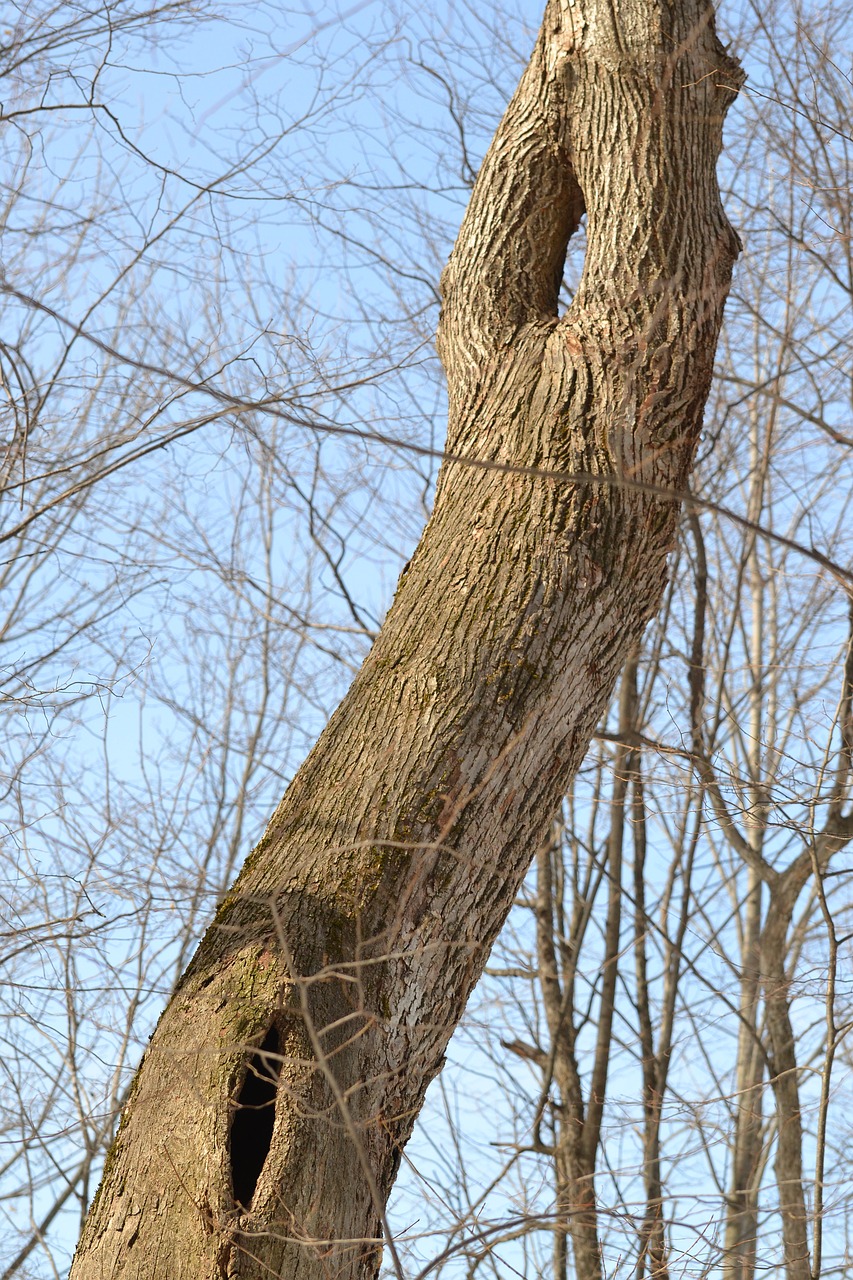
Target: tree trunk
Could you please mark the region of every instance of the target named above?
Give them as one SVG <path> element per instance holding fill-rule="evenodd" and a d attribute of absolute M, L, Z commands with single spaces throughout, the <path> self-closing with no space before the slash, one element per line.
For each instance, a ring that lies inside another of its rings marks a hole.
<path fill-rule="evenodd" d="M 766 1023 L 770 1052 L 770 1077 L 776 1109 L 776 1146 L 774 1165 L 781 1220 L 786 1280 L 813 1280 L 808 1235 L 808 1218 L 803 1170 L 803 1130 L 799 1084 L 800 1067 L 796 1055 L 796 1042 L 790 1015 L 791 981 L 785 965 L 788 957 L 787 936 L 796 901 L 806 879 L 799 869 L 811 870 L 802 855 L 771 888 L 769 905 L 761 939 L 760 952 Z"/>
<path fill-rule="evenodd" d="M 727 1205 L 722 1273 L 724 1280 L 755 1280 L 758 1263 L 759 1211 L 759 1187 L 765 1137 L 762 1091 L 765 1073 L 765 1056 L 759 1023 L 759 1006 L 761 990 L 760 950 L 762 915 L 762 882 L 754 870 L 748 869 L 748 888 L 745 909 L 735 1101 L 735 1135 L 731 1166 L 730 1189 Z"/>
<path fill-rule="evenodd" d="M 450 384 L 448 447 L 432 515 L 380 635 L 352 687 L 298 774 L 199 947 L 145 1053 L 75 1259 L 72 1280 L 373 1277 L 378 1269 L 384 1205 L 423 1097 L 540 838 L 582 756 L 624 661 L 661 596 L 677 513 L 698 436 L 737 241 L 721 209 L 715 175 L 723 117 L 741 78 L 714 35 L 712 9 L 702 0 L 664 5 L 642 0 L 552 0 L 528 68 L 491 146 L 444 277 L 439 346 Z M 566 245 L 586 207 L 589 243 L 583 277 L 568 313 L 558 318 L 557 298 Z"/>

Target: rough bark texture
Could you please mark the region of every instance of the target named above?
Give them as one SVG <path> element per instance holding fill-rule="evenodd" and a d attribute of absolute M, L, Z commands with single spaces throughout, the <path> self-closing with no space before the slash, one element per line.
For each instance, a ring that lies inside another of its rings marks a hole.
<path fill-rule="evenodd" d="M 439 343 L 450 389 L 449 454 L 439 480 L 435 509 L 382 630 L 352 688 L 297 776 L 198 949 L 145 1054 L 75 1260 L 72 1280 L 372 1277 L 379 1266 L 382 1209 L 424 1094 L 533 853 L 590 738 L 627 654 L 660 600 L 677 511 L 694 452 L 737 241 L 720 206 L 715 174 L 723 116 L 741 78 L 714 35 L 712 9 L 702 2 L 570 0 L 550 4 L 530 63 L 490 149 L 445 275 Z M 234 1205 L 231 1166 L 247 1157 L 229 1132 L 248 1063 L 275 1026 L 280 1060 L 274 1130 L 248 1211 Z M 589 242 L 583 278 L 566 316 L 556 314 L 565 247 L 586 207 Z"/>

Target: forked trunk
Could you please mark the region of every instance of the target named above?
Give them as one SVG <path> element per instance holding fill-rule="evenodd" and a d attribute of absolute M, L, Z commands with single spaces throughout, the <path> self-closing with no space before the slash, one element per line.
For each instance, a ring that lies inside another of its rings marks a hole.
<path fill-rule="evenodd" d="M 448 442 L 433 513 L 379 637 L 354 684 L 297 776 L 206 934 L 144 1056 L 75 1259 L 72 1280 L 363 1279 L 377 1272 L 385 1200 L 425 1093 L 534 851 L 584 751 L 624 660 L 660 600 L 678 507 L 697 441 L 737 241 L 721 210 L 715 174 L 723 117 L 741 78 L 714 35 L 712 9 L 702 1 L 552 0 L 528 68 L 491 145 L 445 275 L 439 343 L 451 392 Z M 565 317 L 556 312 L 566 245 L 586 207 L 589 243 L 582 282 Z"/>

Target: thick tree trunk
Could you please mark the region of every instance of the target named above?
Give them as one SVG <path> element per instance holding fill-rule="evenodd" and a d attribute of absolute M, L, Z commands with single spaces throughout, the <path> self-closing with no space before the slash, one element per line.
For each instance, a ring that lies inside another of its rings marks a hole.
<path fill-rule="evenodd" d="M 492 143 L 446 272 L 439 342 L 451 390 L 448 448 L 432 516 L 379 637 L 351 689 L 299 773 L 208 931 L 145 1053 L 74 1262 L 72 1280 L 371 1277 L 378 1267 L 383 1207 L 422 1099 L 535 848 L 581 758 L 626 656 L 660 599 L 677 511 L 697 440 L 736 243 L 720 205 L 715 176 L 723 116 L 740 78 L 714 36 L 712 9 L 702 1 L 552 0 L 528 68 Z M 590 242 L 581 286 L 566 316 L 557 318 L 557 296 L 565 248 L 586 206 Z"/>

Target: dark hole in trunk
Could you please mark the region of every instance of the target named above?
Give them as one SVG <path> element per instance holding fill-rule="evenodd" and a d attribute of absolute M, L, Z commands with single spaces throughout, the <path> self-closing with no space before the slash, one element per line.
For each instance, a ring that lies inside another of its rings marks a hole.
<path fill-rule="evenodd" d="M 276 1089 L 280 1067 L 278 1031 L 271 1026 L 259 1048 L 249 1061 L 245 1078 L 236 1102 L 230 1135 L 232 1186 L 235 1203 L 246 1209 L 250 1206 L 259 1177 L 269 1151 L 274 1126 Z"/>

